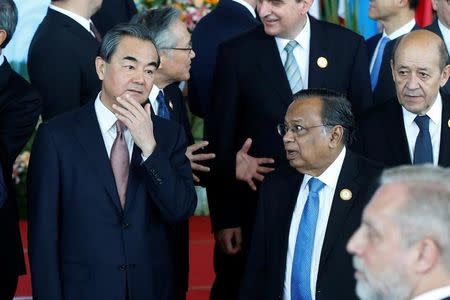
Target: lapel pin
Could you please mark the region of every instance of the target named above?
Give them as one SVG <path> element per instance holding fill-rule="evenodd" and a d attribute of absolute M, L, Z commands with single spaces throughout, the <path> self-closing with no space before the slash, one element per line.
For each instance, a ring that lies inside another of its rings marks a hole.
<path fill-rule="evenodd" d="M 449 119 L 447 124 L 450 129 L 450 119 Z"/>
<path fill-rule="evenodd" d="M 321 69 L 322 67 L 322 69 L 327 67 L 328 63 L 327 59 L 324 57 L 319 57 L 317 60 L 317 64 Z"/>
<path fill-rule="evenodd" d="M 346 189 L 342 189 L 339 194 L 341 199 L 345 201 L 351 200 L 352 196 L 352 192 L 348 189 L 344 188 Z"/>
<path fill-rule="evenodd" d="M 173 105 L 172 101 L 169 100 L 169 106 L 172 111 L 173 109 Z"/>

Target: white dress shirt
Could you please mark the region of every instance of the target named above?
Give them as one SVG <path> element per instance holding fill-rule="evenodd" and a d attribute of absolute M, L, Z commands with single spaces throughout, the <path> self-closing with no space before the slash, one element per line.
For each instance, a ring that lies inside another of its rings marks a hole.
<path fill-rule="evenodd" d="M 306 22 L 304 27 L 294 40 L 298 42 L 299 46 L 293 49 L 293 54 L 301 73 L 302 83 L 303 90 L 308 88 L 309 68 L 310 45 L 311 31 L 309 18 L 307 15 Z M 275 37 L 275 39 L 282 62 L 283 66 L 285 63 L 287 58 L 287 54 L 284 50 L 285 46 L 289 43 L 290 40 L 279 37 Z"/>
<path fill-rule="evenodd" d="M 319 193 L 319 210 L 314 241 L 311 270 L 311 279 L 310 277 L 312 299 L 315 300 L 316 284 L 322 247 L 323 243 L 336 187 L 339 176 L 346 153 L 345 146 L 342 151 L 331 165 L 317 178 L 326 185 Z M 297 199 L 290 226 L 284 285 L 283 294 L 283 300 L 291 300 L 291 283 L 292 267 L 298 230 L 302 214 L 309 192 L 308 182 L 312 176 L 305 175 L 302 182 Z"/>
<path fill-rule="evenodd" d="M 100 92 L 95 101 L 94 105 L 97 118 L 100 128 L 108 156 L 110 159 L 111 150 L 112 146 L 117 135 L 116 126 L 117 117 L 104 105 L 100 99 Z M 124 131 L 124 136 L 127 146 L 129 152 L 129 156 L 130 160 L 133 152 L 134 141 L 129 131 L 126 127 Z"/>
<path fill-rule="evenodd" d="M 450 285 L 448 286 L 447 286 L 429 291 L 422 294 L 413 298 L 413 299 L 410 300 L 437 300 L 446 299 L 444 298 L 450 297 Z"/>
<path fill-rule="evenodd" d="M 59 12 L 69 17 L 75 21 L 88 31 L 95 39 L 95 35 L 90 29 L 90 24 L 92 21 L 81 16 L 68 10 L 64 9 L 54 5 L 50 4 L 49 7 L 54 10 Z"/>
<path fill-rule="evenodd" d="M 442 98 L 439 92 L 434 103 L 426 114 L 430 117 L 429 128 L 431 139 L 433 154 L 433 164 L 437 166 L 439 157 L 440 143 L 441 130 L 442 114 Z M 403 117 L 405 130 L 407 138 L 411 161 L 414 161 L 414 150 L 417 137 L 420 130 L 418 126 L 414 121 L 414 120 L 417 115 L 412 113 L 408 111 L 402 107 Z"/>
<path fill-rule="evenodd" d="M 450 28 L 446 27 L 439 19 L 438 21 L 438 26 L 441 31 L 443 38 L 443 39 L 448 50 L 450 51 Z"/>
<path fill-rule="evenodd" d="M 247 1 L 243 0 L 233 0 L 233 1 L 238 3 L 242 5 L 249 10 L 249 12 L 254 16 L 252 17 L 256 18 L 256 14 L 255 10 Z"/>
<path fill-rule="evenodd" d="M 154 84 L 151 90 L 148 98 L 149 100 L 154 113 L 157 115 L 159 105 L 156 99 L 160 91 L 163 91 Z"/>
<path fill-rule="evenodd" d="M 3 65 L 3 64 L 5 60 L 4 54 L 2 52 L 0 48 L 0 66 Z"/>
<path fill-rule="evenodd" d="M 373 66 L 376 58 L 377 56 L 381 41 L 384 37 L 388 37 L 391 41 L 401 36 L 410 32 L 414 27 L 416 23 L 415 24 L 415 19 L 413 19 L 407 23 L 389 35 L 388 36 L 385 30 L 383 30 L 382 36 L 378 42 L 372 57 L 371 59 L 370 68 L 370 72 L 372 73 Z"/>

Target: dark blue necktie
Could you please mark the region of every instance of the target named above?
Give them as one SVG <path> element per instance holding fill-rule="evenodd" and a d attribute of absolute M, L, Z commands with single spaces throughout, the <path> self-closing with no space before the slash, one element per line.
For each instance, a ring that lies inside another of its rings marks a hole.
<path fill-rule="evenodd" d="M 6 185 L 4 180 L 2 167 L 0 164 L 0 208 L 3 207 L 4 203 L 6 202 L 7 194 L 7 190 Z"/>
<path fill-rule="evenodd" d="M 377 84 L 379 73 L 381 66 L 383 58 L 384 51 L 386 44 L 391 40 L 387 37 L 383 37 L 381 40 L 380 45 L 379 44 L 377 55 L 375 59 L 371 74 L 370 73 L 372 91 L 374 90 Z"/>
<path fill-rule="evenodd" d="M 431 138 L 429 130 L 429 122 L 430 118 L 426 115 L 420 116 L 418 115 L 414 120 L 418 126 L 420 130 L 416 140 L 414 151 L 414 155 L 413 164 L 433 163 L 433 156 Z"/>
<path fill-rule="evenodd" d="M 170 120 L 170 113 L 168 109 L 164 98 L 164 94 L 162 90 L 160 90 L 156 98 L 158 105 L 157 115 L 165 119 Z"/>
<path fill-rule="evenodd" d="M 311 268 L 317 220 L 319 211 L 319 192 L 325 185 L 318 179 L 313 177 L 308 181 L 309 192 L 302 214 L 300 224 L 298 229 L 292 266 L 291 281 L 291 300 L 312 300 L 311 289 L 311 284 L 310 280 L 311 276 Z"/>

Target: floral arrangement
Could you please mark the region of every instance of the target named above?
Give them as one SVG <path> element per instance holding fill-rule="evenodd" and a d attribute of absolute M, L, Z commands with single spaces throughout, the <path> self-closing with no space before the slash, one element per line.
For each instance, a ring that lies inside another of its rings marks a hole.
<path fill-rule="evenodd" d="M 192 31 L 201 18 L 208 14 L 212 10 L 213 10 L 218 3 L 219 0 L 141 0 L 141 7 L 150 8 L 155 8 L 167 5 L 173 6 L 174 7 L 181 11 L 181 19 L 187 24 L 188 28 Z"/>
<path fill-rule="evenodd" d="M 15 184 L 24 183 L 25 181 L 25 176 L 27 172 L 30 156 L 30 152 L 31 151 L 25 150 L 18 156 L 13 166 L 13 171 L 12 178 L 13 176 L 13 181 Z"/>

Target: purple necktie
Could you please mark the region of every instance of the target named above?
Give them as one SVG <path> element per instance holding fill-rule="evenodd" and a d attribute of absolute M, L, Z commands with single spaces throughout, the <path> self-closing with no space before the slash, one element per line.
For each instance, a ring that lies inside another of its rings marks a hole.
<path fill-rule="evenodd" d="M 118 120 L 116 124 L 117 135 L 112 146 L 111 151 L 110 159 L 118 193 L 120 200 L 122 208 L 124 207 L 125 203 L 127 184 L 128 180 L 129 168 L 129 153 L 127 145 L 125 139 L 124 134 L 125 126 L 122 122 Z"/>
<path fill-rule="evenodd" d="M 102 38 L 100 33 L 92 22 L 90 22 L 90 29 L 91 31 L 94 35 L 96 40 L 100 43 L 102 42 Z"/>

